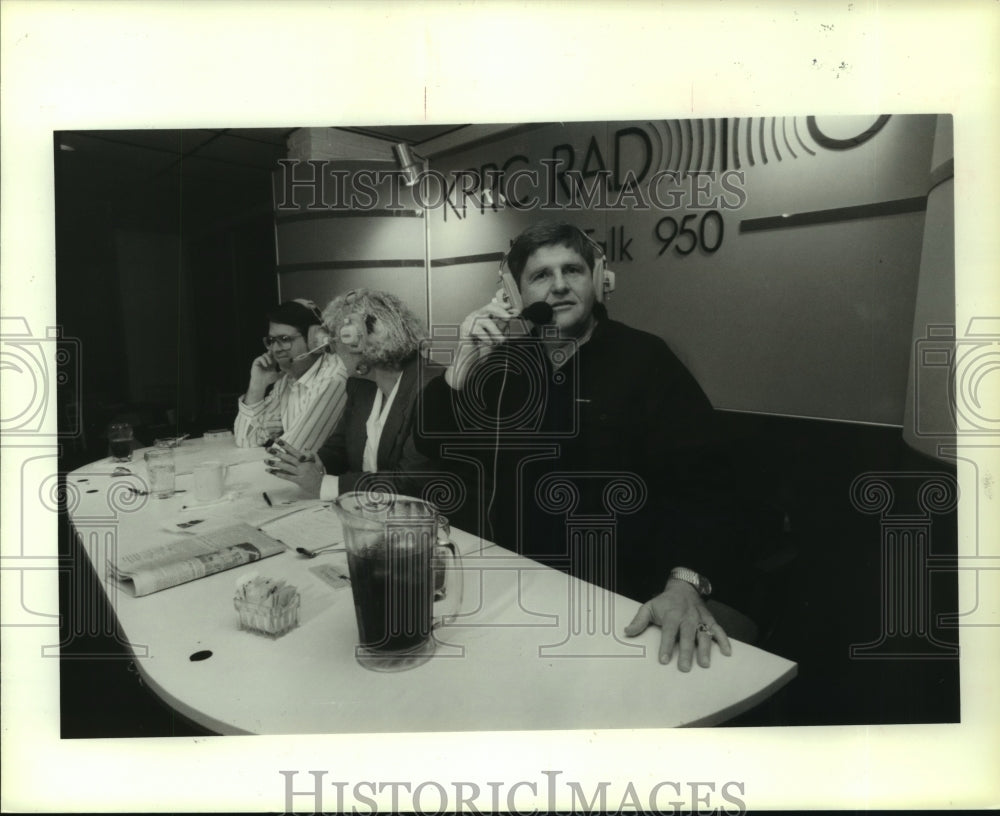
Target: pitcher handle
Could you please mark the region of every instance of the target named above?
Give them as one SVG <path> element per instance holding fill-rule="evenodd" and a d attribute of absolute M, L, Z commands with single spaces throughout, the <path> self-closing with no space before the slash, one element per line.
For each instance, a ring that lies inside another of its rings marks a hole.
<path fill-rule="evenodd" d="M 441 613 L 433 617 L 432 628 L 451 623 L 461 611 L 464 581 L 461 558 L 454 543 L 450 541 L 435 544 L 433 568 L 435 586 L 434 599 L 436 607 L 440 603 L 448 608 Z"/>
<path fill-rule="evenodd" d="M 451 543 L 450 534 L 450 523 L 445 515 L 437 514 L 436 519 L 436 526 L 437 534 L 433 565 L 434 595 L 432 600 L 437 601 L 445 599 L 445 581 L 447 573 L 440 561 L 440 554 L 437 549 L 438 546 L 446 546 Z"/>

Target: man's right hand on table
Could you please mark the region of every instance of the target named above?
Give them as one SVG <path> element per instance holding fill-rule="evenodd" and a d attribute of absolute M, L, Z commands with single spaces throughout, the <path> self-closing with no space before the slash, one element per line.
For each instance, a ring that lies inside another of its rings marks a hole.
<path fill-rule="evenodd" d="M 662 664 L 668 664 L 676 651 L 678 670 L 685 672 L 690 671 L 693 657 L 697 657 L 698 666 L 709 668 L 712 642 L 716 640 L 722 655 L 731 656 L 731 645 L 725 632 L 715 620 L 701 596 L 691 584 L 671 577 L 662 593 L 642 605 L 623 633 L 629 637 L 635 637 L 653 623 L 661 627 L 659 659 Z"/>

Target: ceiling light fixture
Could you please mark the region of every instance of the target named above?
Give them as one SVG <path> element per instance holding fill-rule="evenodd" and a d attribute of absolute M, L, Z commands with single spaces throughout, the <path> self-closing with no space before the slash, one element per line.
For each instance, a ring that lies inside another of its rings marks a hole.
<path fill-rule="evenodd" d="M 418 183 L 420 173 L 423 169 L 423 158 L 413 152 L 410 146 L 404 143 L 398 143 L 393 146 L 393 151 L 397 162 L 404 176 L 404 182 L 407 186 L 411 187 Z"/>

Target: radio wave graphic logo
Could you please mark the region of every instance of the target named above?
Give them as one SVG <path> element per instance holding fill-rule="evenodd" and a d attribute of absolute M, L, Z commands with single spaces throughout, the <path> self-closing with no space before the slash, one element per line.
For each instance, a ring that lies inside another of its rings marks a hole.
<path fill-rule="evenodd" d="M 671 171 L 681 174 L 694 172 L 735 170 L 816 155 L 819 150 L 847 150 L 859 146 L 874 137 L 890 119 L 890 115 L 880 115 L 870 125 L 849 137 L 827 135 L 816 116 L 749 117 L 670 120 L 648 122 L 646 130 L 629 129 L 628 133 L 645 141 L 649 152 L 649 164 L 639 176 L 644 177 L 647 171 Z"/>

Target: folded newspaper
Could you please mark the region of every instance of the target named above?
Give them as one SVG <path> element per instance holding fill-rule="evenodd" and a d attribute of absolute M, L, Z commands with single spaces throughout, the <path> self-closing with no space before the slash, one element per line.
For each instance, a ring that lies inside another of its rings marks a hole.
<path fill-rule="evenodd" d="M 281 542 L 245 523 L 223 527 L 197 537 L 185 537 L 169 544 L 122 556 L 117 564 L 108 561 L 109 576 L 125 586 L 131 584 L 137 597 L 142 596 L 268 557 L 282 552 L 287 548 Z"/>

